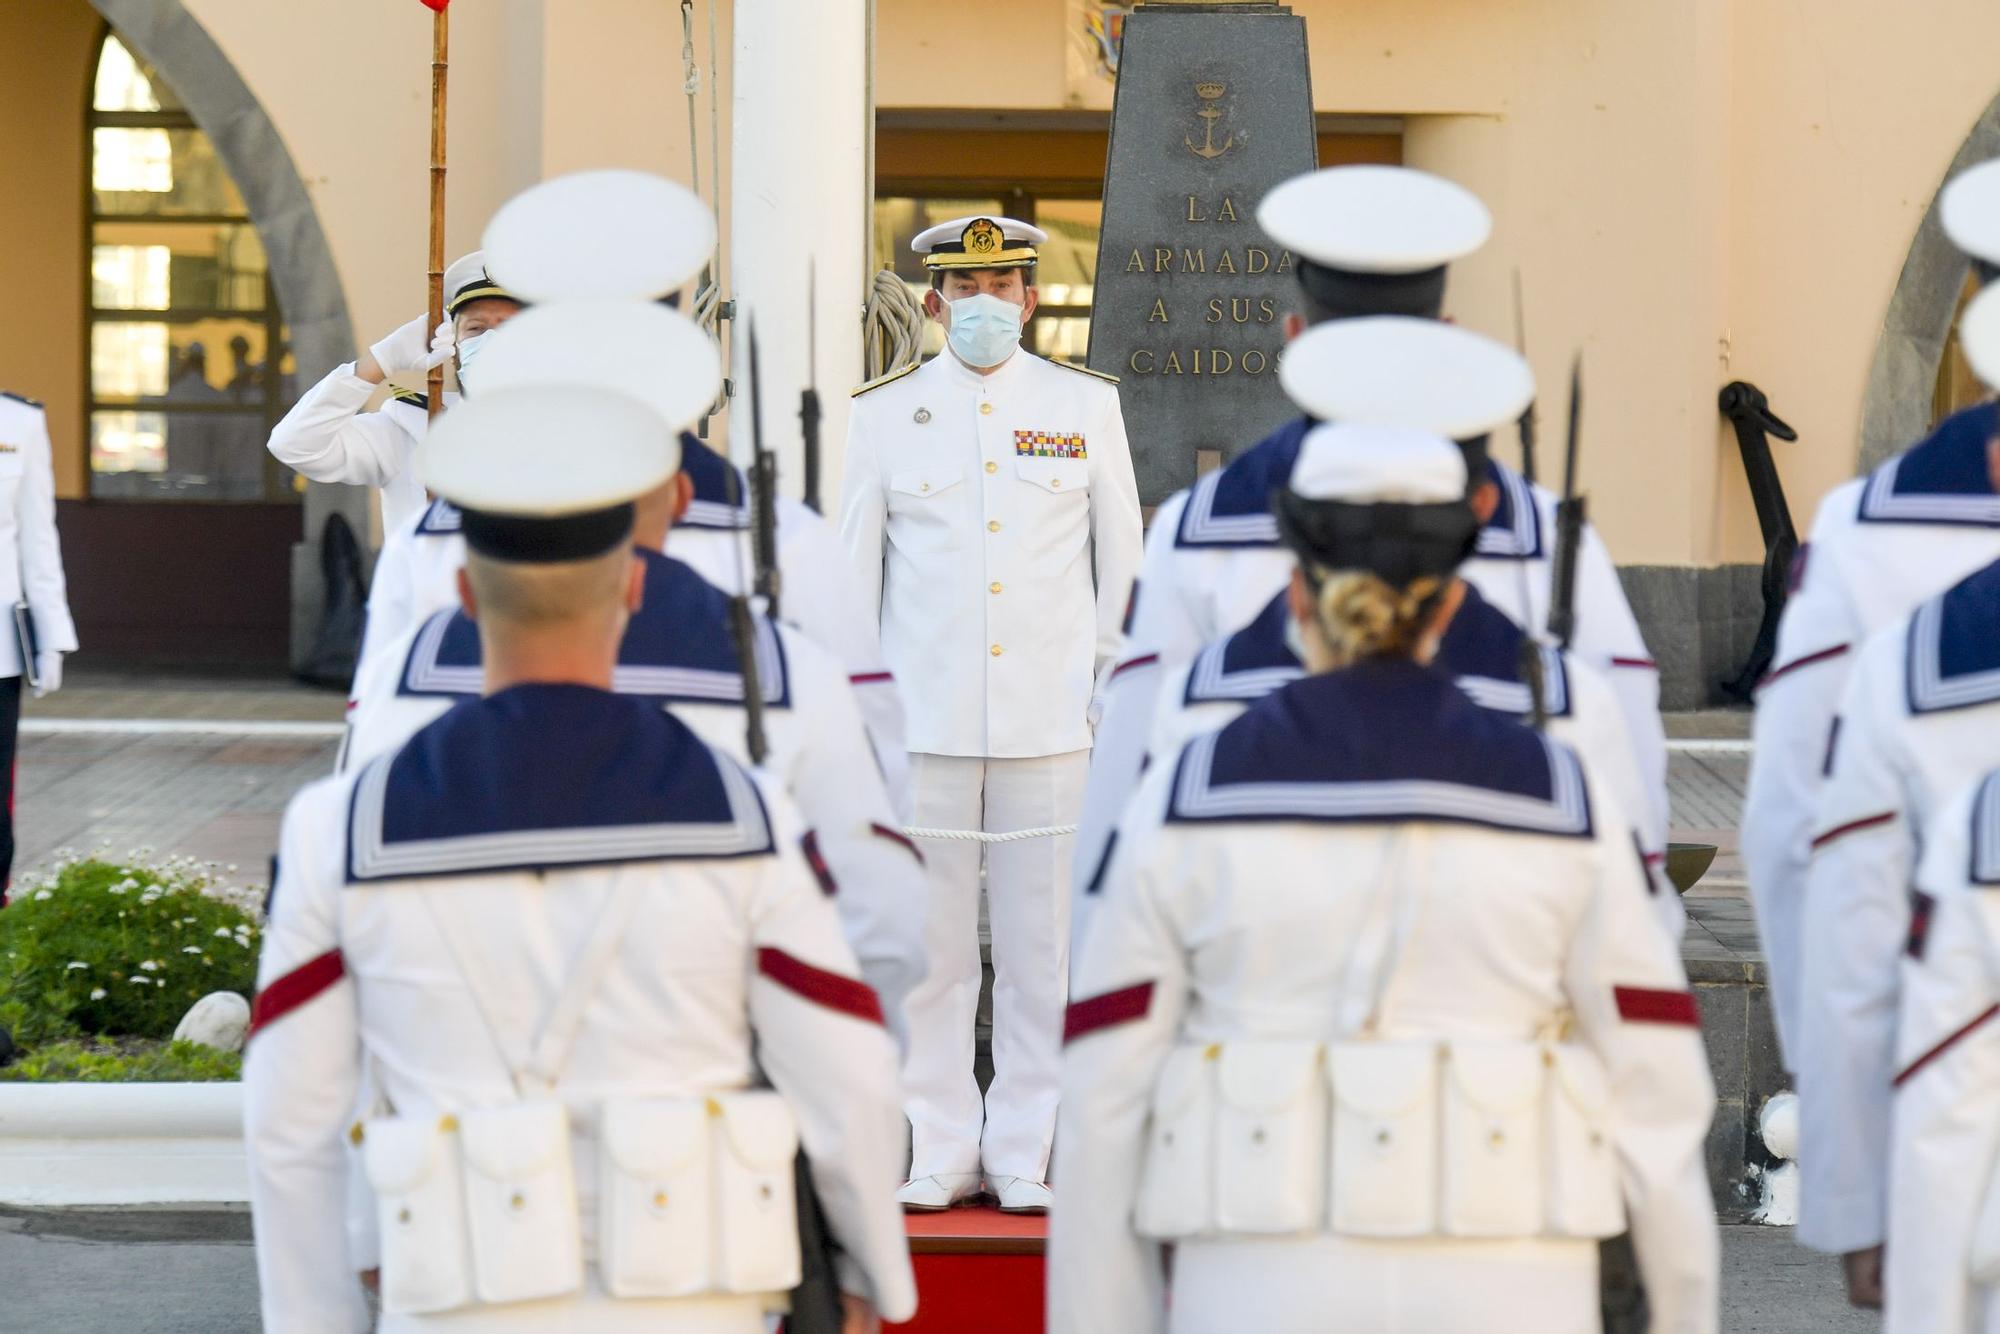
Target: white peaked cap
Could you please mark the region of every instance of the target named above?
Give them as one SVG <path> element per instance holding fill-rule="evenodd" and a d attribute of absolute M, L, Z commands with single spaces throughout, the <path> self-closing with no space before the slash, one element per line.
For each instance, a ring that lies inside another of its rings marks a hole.
<path fill-rule="evenodd" d="M 676 311 L 651 301 L 603 298 L 531 306 L 492 332 L 478 360 L 476 397 L 514 388 L 553 387 L 605 390 L 648 405 L 676 434 L 698 419 L 715 403 L 722 381 L 719 352 L 700 327 Z"/>
<path fill-rule="evenodd" d="M 561 176 L 534 186 L 506 202 L 488 224 L 483 239 L 489 273 L 511 291 L 532 302 L 591 297 L 660 298 L 681 288 L 713 253 L 716 235 L 713 217 L 701 200 L 687 188 L 658 175 L 630 170 L 597 170 Z"/>
<path fill-rule="evenodd" d="M 475 250 L 454 261 L 443 273 L 442 290 L 445 309 L 449 314 L 460 302 L 490 297 L 518 300 L 513 293 L 492 279 L 486 268 L 486 256 L 484 250 Z M 461 300 L 459 293 L 480 284 L 484 283 L 480 290 L 469 292 Z"/>
<path fill-rule="evenodd" d="M 1307 413 L 1322 420 L 1404 427 L 1455 440 L 1475 438 L 1518 418 L 1533 399 L 1536 385 L 1527 362 L 1510 348 L 1472 331 L 1432 320 L 1406 316 L 1371 316 L 1332 321 L 1314 326 L 1284 348 L 1280 365 L 1280 381 L 1287 395 Z"/>
<path fill-rule="evenodd" d="M 1316 426 L 1305 436 L 1289 482 L 1289 490 L 1304 499 L 1372 503 L 1427 504 L 1463 500 L 1467 490 L 1467 471 L 1463 451 L 1450 439 L 1414 428 L 1352 423 L 1332 423 Z"/>
<path fill-rule="evenodd" d="M 1489 211 L 1471 191 L 1443 178 L 1410 168 L 1379 165 L 1354 165 L 1323 169 L 1288 179 L 1269 191 L 1256 210 L 1257 223 L 1270 238 L 1296 255 L 1326 267 L 1359 273 L 1404 274 L 1434 269 L 1476 251 L 1489 237 L 1492 225 Z"/>
<path fill-rule="evenodd" d="M 1037 247 L 1048 242 L 1046 231 L 1018 219 L 993 215 L 970 215 L 931 226 L 913 237 L 911 247 L 931 269 L 1025 267 L 1038 259 Z"/>
<path fill-rule="evenodd" d="M 498 388 L 468 397 L 433 423 L 418 449 L 419 472 L 426 487 L 462 509 L 522 518 L 556 518 L 621 505 L 653 491 L 677 471 L 679 453 L 676 433 L 645 403 L 600 389 L 560 386 Z"/>
<path fill-rule="evenodd" d="M 1969 303 L 1959 322 L 1958 333 L 1960 345 L 1970 367 L 1981 382 L 1990 388 L 2000 388 L 2000 286 L 1990 286 Z"/>
<path fill-rule="evenodd" d="M 2000 158 L 1970 168 L 1954 177 L 1945 187 L 1939 198 L 1940 220 L 1949 240 L 1965 254 L 1990 264 L 2000 265 Z"/>

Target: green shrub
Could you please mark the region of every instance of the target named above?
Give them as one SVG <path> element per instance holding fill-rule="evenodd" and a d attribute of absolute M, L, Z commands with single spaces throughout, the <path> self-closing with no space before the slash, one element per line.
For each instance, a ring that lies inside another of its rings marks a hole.
<path fill-rule="evenodd" d="M 187 1041 L 160 1042 L 128 1040 L 123 1043 L 101 1038 L 90 1040 L 65 1040 L 44 1044 L 0 1070 L 0 1082 L 205 1082 L 232 1081 L 241 1078 L 241 1053 L 225 1052 Z"/>
<path fill-rule="evenodd" d="M 0 1021 L 23 1047 L 84 1035 L 168 1038 L 186 1011 L 202 996 L 221 989 L 252 995 L 261 930 L 244 891 L 219 887 L 207 870 L 185 859 L 158 865 L 114 863 L 93 858 L 59 862 L 46 880 L 21 889 L 0 916 Z"/>

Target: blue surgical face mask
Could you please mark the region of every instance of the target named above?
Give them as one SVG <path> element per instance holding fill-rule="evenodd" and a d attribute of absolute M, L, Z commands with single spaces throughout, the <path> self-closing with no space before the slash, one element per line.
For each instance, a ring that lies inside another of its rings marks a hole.
<path fill-rule="evenodd" d="M 465 390 L 468 380 L 468 372 L 472 363 L 493 331 L 488 329 L 460 341 L 456 345 L 457 374 L 461 392 Z"/>
<path fill-rule="evenodd" d="M 1008 359 L 1018 346 L 1022 330 L 1024 308 L 984 292 L 949 302 L 950 320 L 947 337 L 951 349 L 965 364 L 982 369 L 997 366 Z"/>

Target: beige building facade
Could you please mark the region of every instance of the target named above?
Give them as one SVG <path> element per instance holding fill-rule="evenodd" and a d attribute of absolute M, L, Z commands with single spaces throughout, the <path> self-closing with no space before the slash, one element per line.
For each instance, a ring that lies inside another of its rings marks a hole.
<path fill-rule="evenodd" d="M 1690 617 L 1711 641 L 1670 664 L 1691 703 L 1755 624 L 1754 579 L 1698 573 L 1756 563 L 1763 553 L 1735 439 L 1715 406 L 1724 383 L 1753 381 L 1800 436 L 1775 455 L 1800 530 L 1826 490 L 1922 429 L 1960 389 L 1945 336 L 1966 276 L 1930 215 L 1953 164 L 2000 152 L 1999 10 L 1972 0 L 1628 3 L 1617 0 L 1295 0 L 1307 24 L 1322 160 L 1399 161 L 1457 178 L 1488 201 L 1497 222 L 1492 243 L 1453 273 L 1448 312 L 1463 324 L 1512 340 L 1519 273 L 1531 356 L 1545 384 L 1559 384 L 1578 349 L 1585 363 L 1584 476 L 1597 522 L 1620 565 L 1636 568 L 1656 650 Z M 353 496 L 302 497 L 290 478 L 238 452 L 291 393 L 423 309 L 430 11 L 410 0 L 0 0 L 0 280 L 13 316 L 0 325 L 0 386 L 46 400 L 86 654 L 282 661 L 293 600 L 311 605 L 319 524 L 337 508 L 368 524 Z M 1058 236 L 1037 346 L 1081 359 L 1111 85 L 1101 42 L 1123 7 L 1075 0 L 1013 0 L 1000 33 L 972 0 L 874 0 L 875 240 L 854 265 L 874 268 L 912 228 L 961 201 L 1031 209 Z M 452 21 L 448 250 L 470 250 L 495 205 L 542 176 L 599 165 L 651 167 L 730 198 L 729 126 L 709 123 L 710 85 L 727 122 L 732 38 L 729 0 L 687 5 L 697 80 L 692 160 L 681 5 L 669 0 L 456 0 Z M 106 83 L 107 35 L 165 95 L 146 108 Z M 202 141 L 224 181 L 181 210 L 161 169 L 192 171 Z M 863 366 L 821 365 L 824 394 L 863 377 Z M 1561 393 L 1544 395 L 1543 438 L 1560 438 Z M 724 274 L 759 262 L 724 252 Z"/>

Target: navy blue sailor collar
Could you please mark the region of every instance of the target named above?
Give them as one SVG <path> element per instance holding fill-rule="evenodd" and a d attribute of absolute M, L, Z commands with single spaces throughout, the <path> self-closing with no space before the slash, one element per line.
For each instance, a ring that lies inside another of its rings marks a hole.
<path fill-rule="evenodd" d="M 1485 600 L 1471 582 L 1463 582 L 1464 599 L 1441 639 L 1433 664 L 1481 707 L 1513 717 L 1525 717 L 1532 712 L 1531 690 L 1520 678 L 1519 650 L 1525 633 L 1501 611 Z M 1306 675 L 1304 666 L 1286 639 L 1286 623 L 1290 615 L 1287 591 L 1282 591 L 1244 628 L 1206 647 L 1193 661 L 1181 704 L 1188 706 L 1214 702 L 1257 700 Z M 1544 666 L 1544 708 L 1549 717 L 1567 717 L 1571 711 L 1571 696 L 1563 654 L 1546 646 L 1538 646 Z"/>
<path fill-rule="evenodd" d="M 1912 616 L 1906 635 L 1906 688 L 1909 711 L 1918 715 L 1977 706 L 2000 700 L 2000 560 L 1968 576 L 1942 594 L 1922 604 Z"/>
<path fill-rule="evenodd" d="M 1859 522 L 2000 527 L 2000 496 L 1994 492 L 1987 462 L 1987 444 L 2000 426 L 2000 405 L 1984 403 L 1948 416 L 1925 440 L 1875 468 L 1864 485 L 1856 514 Z"/>
<path fill-rule="evenodd" d="M 646 566 L 644 602 L 628 623 L 614 674 L 613 689 L 617 694 L 643 697 L 666 703 L 712 703 L 740 705 L 746 692 L 729 623 L 728 598 L 687 565 L 661 553 L 642 549 L 638 553 Z M 483 658 L 476 623 L 461 610 L 431 616 L 415 637 L 398 684 L 399 696 L 473 696 L 482 690 Z M 780 639 L 768 617 L 754 617 L 759 688 L 766 708 L 790 708 L 788 665 Z"/>
<path fill-rule="evenodd" d="M 1580 764 L 1573 752 L 1537 731 L 1479 707 L 1442 674 L 1406 661 L 1375 661 L 1296 681 L 1257 703 L 1230 725 L 1191 741 L 1178 757 L 1167 822 L 1447 822 L 1551 836 L 1591 837 L 1592 819 Z"/>
<path fill-rule="evenodd" d="M 522 685 L 456 706 L 393 752 L 366 765 L 356 780 L 349 806 L 346 878 L 351 883 L 687 858 L 712 859 L 768 854 L 774 849 L 768 815 L 752 781 L 735 762 L 703 745 L 683 722 L 645 700 L 575 685 Z"/>
<path fill-rule="evenodd" d="M 690 433 L 683 432 L 681 472 L 692 482 L 693 496 L 687 511 L 677 523 L 676 527 L 731 530 L 741 530 L 749 526 L 747 490 L 741 471 L 721 454 Z"/>
<path fill-rule="evenodd" d="M 436 497 L 426 507 L 417 524 L 415 531 L 418 536 L 457 536 L 462 527 L 462 515 L 460 510 L 450 502 Z"/>

